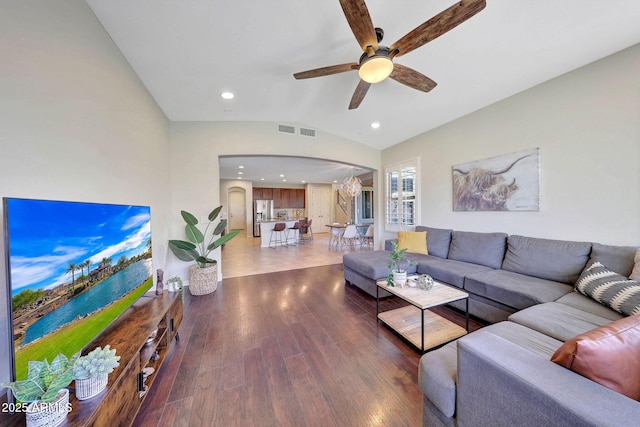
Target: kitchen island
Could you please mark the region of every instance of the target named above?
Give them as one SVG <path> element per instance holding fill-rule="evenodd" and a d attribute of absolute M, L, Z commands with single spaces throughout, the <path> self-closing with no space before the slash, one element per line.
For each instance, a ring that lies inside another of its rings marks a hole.
<path fill-rule="evenodd" d="M 269 247 L 269 243 L 271 238 L 272 230 L 275 224 L 281 222 L 286 224 L 286 228 L 284 232 L 287 235 L 288 232 L 287 244 L 295 244 L 298 240 L 299 236 L 297 230 L 294 234 L 294 230 L 289 230 L 289 228 L 294 226 L 295 223 L 301 221 L 293 219 L 291 220 L 269 220 L 260 222 L 261 247 Z M 283 238 L 284 241 L 284 235 Z"/>

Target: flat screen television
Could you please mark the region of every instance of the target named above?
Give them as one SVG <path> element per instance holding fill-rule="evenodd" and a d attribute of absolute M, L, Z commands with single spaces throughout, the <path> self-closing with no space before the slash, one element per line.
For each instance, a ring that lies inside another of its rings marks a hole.
<path fill-rule="evenodd" d="M 52 360 L 59 353 L 70 356 L 83 348 L 152 286 L 152 267 L 150 207 L 140 206 L 9 198 L 3 198 L 8 294 L 11 299 L 13 350 L 13 380 L 26 379 L 29 360 Z"/>

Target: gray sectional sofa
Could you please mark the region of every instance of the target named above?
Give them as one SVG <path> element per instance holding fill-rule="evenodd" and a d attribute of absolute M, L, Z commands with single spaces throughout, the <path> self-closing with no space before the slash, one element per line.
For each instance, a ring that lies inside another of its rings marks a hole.
<path fill-rule="evenodd" d="M 499 233 L 478 233 L 447 230 L 418 226 L 415 231 L 426 231 L 428 255 L 408 254 L 416 263 L 412 272 L 431 275 L 434 279 L 463 289 L 469 293 L 469 312 L 492 324 L 424 355 L 419 364 L 419 381 L 423 394 L 423 426 L 507 426 L 518 425 L 607 426 L 636 425 L 640 419 L 640 403 L 594 382 L 550 361 L 552 355 L 565 341 L 579 334 L 622 318 L 621 314 L 574 290 L 574 284 L 590 259 L 599 262 L 627 278 L 631 273 L 637 248 L 578 242 L 543 239 Z M 375 282 L 386 277 L 387 250 L 344 255 L 344 275 L 346 281 L 375 296 Z"/>

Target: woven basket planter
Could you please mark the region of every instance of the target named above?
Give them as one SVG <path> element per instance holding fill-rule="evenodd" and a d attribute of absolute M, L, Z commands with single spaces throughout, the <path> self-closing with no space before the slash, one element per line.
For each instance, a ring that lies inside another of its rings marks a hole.
<path fill-rule="evenodd" d="M 75 392 L 77 400 L 86 400 L 91 398 L 97 395 L 105 389 L 107 385 L 108 381 L 108 374 L 102 374 L 97 378 L 75 379 Z"/>
<path fill-rule="evenodd" d="M 208 264 L 206 268 L 201 268 L 197 265 L 192 265 L 189 269 L 190 278 L 188 287 L 191 294 L 195 296 L 208 294 L 214 292 L 217 288 L 218 277 L 217 264 Z"/>
<path fill-rule="evenodd" d="M 27 427 L 54 427 L 59 425 L 64 421 L 65 421 L 70 410 L 69 399 L 69 389 L 62 389 L 57 394 L 54 400 L 49 403 L 44 403 L 40 401 L 31 402 L 28 406 L 26 412 L 26 423 Z"/>

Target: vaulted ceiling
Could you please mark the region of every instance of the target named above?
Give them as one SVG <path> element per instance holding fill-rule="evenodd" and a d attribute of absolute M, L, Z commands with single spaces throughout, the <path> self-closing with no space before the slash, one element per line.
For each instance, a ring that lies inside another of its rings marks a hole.
<path fill-rule="evenodd" d="M 320 67 L 357 61 L 362 52 L 351 31 L 338 0 L 310 1 L 288 0 L 257 1 L 189 0 L 86 0 L 89 5 L 169 119 L 173 121 L 257 121 L 296 122 L 380 149 L 388 147 L 538 84 L 640 42 L 640 2 L 636 0 L 488 0 L 484 10 L 453 30 L 395 61 L 427 75 L 439 84 L 429 93 L 419 92 L 389 79 L 373 85 L 359 108 L 349 111 L 347 107 L 359 79 L 356 71 L 305 80 L 295 80 L 292 73 Z M 385 30 L 384 44 L 389 45 L 426 20 L 455 3 L 451 0 L 367 0 L 367 5 L 374 25 Z M 236 98 L 226 101 L 219 96 L 224 91 L 232 91 Z M 380 122 L 380 129 L 371 129 L 371 122 Z"/>

